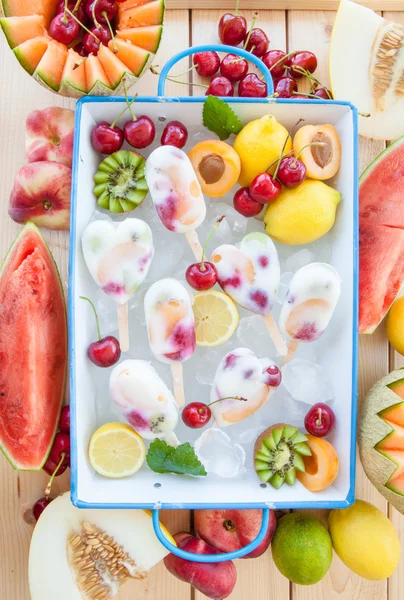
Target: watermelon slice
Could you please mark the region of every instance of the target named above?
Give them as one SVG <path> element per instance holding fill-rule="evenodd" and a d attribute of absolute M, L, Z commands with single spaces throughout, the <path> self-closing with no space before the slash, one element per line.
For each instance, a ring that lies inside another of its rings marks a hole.
<path fill-rule="evenodd" d="M 28 223 L 14 242 L 3 264 L 0 274 L 0 397 L 0 447 L 14 468 L 24 470 L 40 470 L 46 460 L 56 432 L 64 393 L 67 364 L 67 331 L 64 298 L 58 271 L 51 254 L 39 231 L 32 223 Z"/>
<path fill-rule="evenodd" d="M 126 66 L 132 73 L 138 77 L 140 77 L 147 67 L 152 57 L 150 53 L 143 49 L 136 46 L 125 40 L 116 37 L 115 41 L 116 47 L 118 51 L 116 55 Z M 109 48 L 112 52 L 114 49 L 114 42 L 111 40 L 108 45 Z"/>
<path fill-rule="evenodd" d="M 372 333 L 383 319 L 397 296 L 404 282 L 404 136 L 380 154 L 361 176 L 359 192 L 360 236 L 359 333 Z"/>
<path fill-rule="evenodd" d="M 0 0 L 0 8 L 3 15 L 7 17 L 15 17 L 35 15 L 42 15 L 45 19 L 46 25 L 49 24 L 55 13 L 56 4 L 55 0 Z"/>
<path fill-rule="evenodd" d="M 72 49 L 69 48 L 62 76 L 59 92 L 60 94 L 78 98 L 84 95 L 87 91 L 85 66 L 83 59 L 79 54 Z"/>
<path fill-rule="evenodd" d="M 42 36 L 46 33 L 44 17 L 39 15 L 31 15 L 33 16 L 0 18 L 0 24 L 5 34 L 9 45 L 12 49 L 28 40 L 29 40 L 38 36 Z"/>
<path fill-rule="evenodd" d="M 104 89 L 104 95 L 108 95 L 112 89 L 108 78 L 97 56 L 90 54 L 87 58 L 85 62 L 86 81 L 87 83 L 88 92 L 94 95 L 103 95 L 102 92 Z"/>
<path fill-rule="evenodd" d="M 20 63 L 27 72 L 32 75 L 47 49 L 50 40 L 44 36 L 40 36 L 27 41 L 14 48 L 13 52 Z"/>
<path fill-rule="evenodd" d="M 164 0 L 154 0 L 154 1 L 146 3 L 124 11 L 118 15 L 118 29 L 120 30 L 128 28 L 135 28 L 153 25 L 159 25 L 163 23 L 165 7 Z"/>
<path fill-rule="evenodd" d="M 163 28 L 161 25 L 151 26 L 125 29 L 117 32 L 117 37 L 128 40 L 133 44 L 146 50 L 153 53 L 156 53 L 160 44 Z"/>
<path fill-rule="evenodd" d="M 67 58 L 67 47 L 53 40 L 50 41 L 47 49 L 36 69 L 33 76 L 37 81 L 52 91 L 59 91 L 60 86 L 65 63 Z"/>

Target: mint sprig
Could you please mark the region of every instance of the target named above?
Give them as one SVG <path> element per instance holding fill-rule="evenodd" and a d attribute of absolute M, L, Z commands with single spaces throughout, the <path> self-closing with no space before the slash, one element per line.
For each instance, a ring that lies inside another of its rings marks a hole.
<path fill-rule="evenodd" d="M 227 140 L 231 134 L 238 134 L 243 127 L 242 123 L 238 117 L 228 104 L 221 99 L 215 96 L 209 95 L 204 103 L 203 112 L 203 125 L 218 136 L 221 141 Z"/>
<path fill-rule="evenodd" d="M 164 441 L 156 438 L 150 445 L 147 453 L 146 460 L 150 469 L 158 473 L 172 473 L 180 475 L 206 476 L 207 472 L 195 453 L 194 449 L 188 442 L 175 447 L 169 445 Z"/>

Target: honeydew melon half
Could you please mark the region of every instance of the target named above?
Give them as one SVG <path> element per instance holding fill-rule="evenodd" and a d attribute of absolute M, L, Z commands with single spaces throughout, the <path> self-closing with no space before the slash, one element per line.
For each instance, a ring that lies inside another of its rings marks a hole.
<path fill-rule="evenodd" d="M 401 25 L 389 22 L 369 9 L 349 0 L 341 0 L 332 34 L 329 61 L 331 88 L 335 99 L 349 101 L 356 106 L 359 112 L 370 116 L 359 116 L 359 133 L 368 138 L 394 140 L 404 134 L 404 47 L 404 29 Z"/>
<path fill-rule="evenodd" d="M 150 513 L 142 510 L 92 510 L 75 508 L 70 502 L 69 491 L 50 502 L 39 519 L 32 536 L 29 555 L 29 586 L 32 600 L 95 600 L 115 597 L 121 584 L 129 578 L 144 579 L 150 569 L 169 553 L 157 539 L 154 532 Z M 163 527 L 164 534 L 171 543 L 176 543 Z M 108 553 L 103 559 L 101 554 L 105 549 Z M 117 560 L 113 566 L 109 565 L 115 557 Z"/>

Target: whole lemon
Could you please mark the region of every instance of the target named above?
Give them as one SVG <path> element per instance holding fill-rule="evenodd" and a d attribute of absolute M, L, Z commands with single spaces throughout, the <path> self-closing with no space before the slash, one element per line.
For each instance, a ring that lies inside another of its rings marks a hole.
<path fill-rule="evenodd" d="M 307 179 L 297 187 L 292 189 L 283 188 L 281 193 L 275 201 L 268 205 L 264 218 L 267 234 L 278 242 L 291 245 L 298 245 L 310 243 L 325 235 L 333 227 L 336 216 L 336 210 L 341 198 L 341 193 L 320 181 Z"/>
<path fill-rule="evenodd" d="M 348 509 L 332 510 L 329 516 L 329 527 L 334 549 L 344 564 L 359 576 L 371 580 L 383 580 L 391 576 L 397 568 L 400 557 L 400 544 L 398 536 L 391 522 L 378 508 L 364 501 L 358 500 Z"/>
<path fill-rule="evenodd" d="M 393 304 L 388 314 L 386 321 L 386 334 L 389 341 L 395 350 L 402 355 L 404 355 L 404 297 L 401 297 Z"/>
<path fill-rule="evenodd" d="M 241 187 L 249 186 L 253 179 L 259 174 L 267 170 L 270 164 L 280 156 L 286 140 L 285 153 L 292 151 L 292 141 L 286 128 L 279 123 L 273 115 L 265 115 L 264 117 L 250 122 L 241 130 L 234 141 L 233 148 L 239 156 L 241 161 L 241 171 L 239 179 L 239 183 Z M 268 171 L 272 174 L 276 168 L 276 164 Z"/>

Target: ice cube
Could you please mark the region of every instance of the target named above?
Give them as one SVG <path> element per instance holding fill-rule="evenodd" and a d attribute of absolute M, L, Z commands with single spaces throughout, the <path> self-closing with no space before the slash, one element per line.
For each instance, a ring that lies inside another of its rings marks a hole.
<path fill-rule="evenodd" d="M 285 263 L 285 267 L 287 271 L 296 272 L 301 268 L 315 261 L 315 255 L 313 251 L 307 248 L 305 248 L 293 254 L 286 259 Z"/>
<path fill-rule="evenodd" d="M 220 429 L 212 427 L 204 432 L 195 442 L 194 446 L 195 452 L 209 474 L 215 474 L 224 478 L 232 478 L 242 474 L 246 471 L 245 466 L 246 455 L 244 449 L 238 444 L 233 443 L 228 435 Z"/>
<path fill-rule="evenodd" d="M 309 409 L 305 404 L 292 398 L 283 386 L 270 399 L 267 404 L 268 421 L 272 423 L 286 423 L 299 428 L 304 426 L 304 419 Z"/>
<path fill-rule="evenodd" d="M 291 281 L 293 277 L 293 273 L 291 272 L 284 272 L 281 274 L 280 281 L 277 299 L 278 303 L 283 304 L 283 302 L 286 297 L 287 292 Z"/>
<path fill-rule="evenodd" d="M 215 350 L 211 349 L 203 355 L 203 357 L 197 362 L 196 367 L 196 377 L 197 381 L 203 385 L 211 385 L 213 381 L 217 368 L 222 358 L 220 354 Z"/>
<path fill-rule="evenodd" d="M 295 400 L 313 405 L 319 402 L 326 402 L 332 399 L 334 394 L 331 383 L 320 365 L 304 359 L 296 358 L 282 368 L 282 381 L 284 386 Z"/>
<path fill-rule="evenodd" d="M 241 346 L 244 346 L 254 351 L 259 356 L 269 356 L 273 357 L 277 356 L 277 352 L 271 339 L 266 330 L 264 322 L 261 316 L 255 314 L 251 316 L 241 318 L 239 324 L 236 334 Z"/>
<path fill-rule="evenodd" d="M 238 235 L 242 236 L 245 234 L 247 226 L 247 219 L 235 210 L 234 207 L 227 204 L 223 202 L 217 202 L 211 204 L 213 215 L 212 213 L 212 217 L 216 221 L 218 217 L 225 215 L 225 220 L 228 224 L 231 230 Z M 222 227 L 222 224 L 219 226 Z"/>
<path fill-rule="evenodd" d="M 155 246 L 155 255 L 148 274 L 146 280 L 149 284 L 162 278 L 171 276 L 175 268 L 176 268 L 184 253 L 186 246 L 185 241 L 174 239 L 172 237 L 161 240 L 156 236 L 154 240 Z"/>
<path fill-rule="evenodd" d="M 311 245 L 311 249 L 313 253 L 315 258 L 315 262 L 321 262 L 330 263 L 332 258 L 332 243 L 330 235 L 326 235 L 312 244 Z"/>

